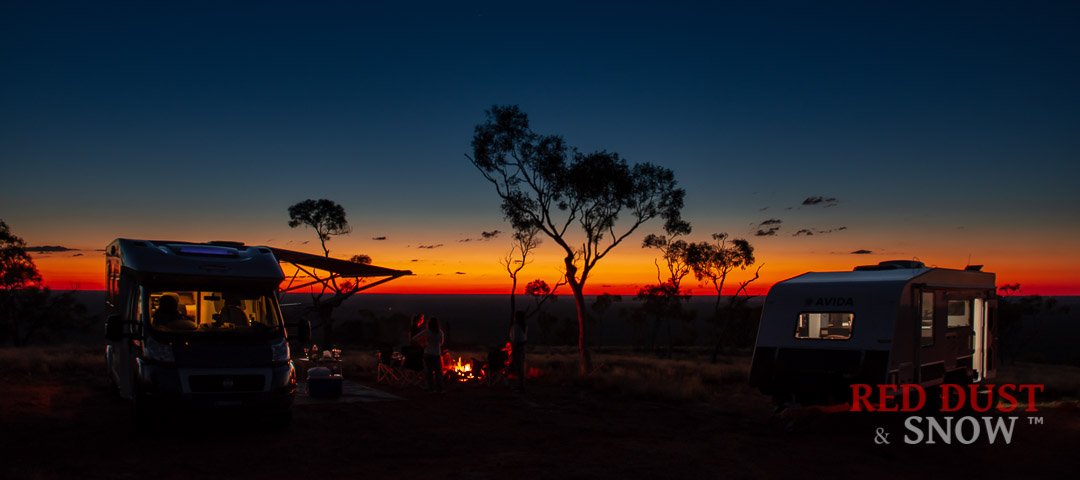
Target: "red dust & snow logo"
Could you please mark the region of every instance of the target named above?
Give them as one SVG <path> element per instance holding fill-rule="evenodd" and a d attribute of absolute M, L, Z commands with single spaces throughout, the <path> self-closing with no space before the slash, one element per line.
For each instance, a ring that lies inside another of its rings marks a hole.
<path fill-rule="evenodd" d="M 959 385 L 944 384 L 934 390 L 939 397 L 933 399 L 934 408 L 927 408 L 929 398 L 927 390 L 918 384 L 884 385 L 853 384 L 850 412 L 897 412 L 922 414 L 908 416 L 904 421 L 903 444 L 973 444 L 978 442 L 1011 444 L 1018 421 L 1025 415 L 1027 424 L 1042 425 L 1043 417 L 1029 414 L 1037 413 L 1036 394 L 1046 390 L 1043 384 Z M 880 445 L 890 444 L 895 440 L 883 426 L 875 429 L 874 442 Z M 966 415 L 940 415 L 961 412 Z"/>

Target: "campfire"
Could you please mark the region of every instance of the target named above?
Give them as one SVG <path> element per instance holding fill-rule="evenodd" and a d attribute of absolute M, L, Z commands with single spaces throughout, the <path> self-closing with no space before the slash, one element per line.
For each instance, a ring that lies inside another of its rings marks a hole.
<path fill-rule="evenodd" d="M 443 368 L 445 376 L 452 378 L 459 382 L 467 382 L 473 380 L 480 380 L 483 374 L 483 369 L 479 368 L 474 370 L 473 365 L 474 361 L 463 362 L 462 357 L 459 356 L 456 361 L 444 361 Z"/>
<path fill-rule="evenodd" d="M 445 377 L 453 381 L 464 383 L 480 383 L 495 373 L 502 375 L 510 367 L 511 346 L 508 342 L 505 347 L 492 349 L 488 355 L 487 361 L 475 358 L 465 359 L 459 355 L 456 359 L 448 352 L 444 354 L 443 363 L 443 373 Z M 495 369 L 491 369 L 491 365 L 495 365 Z"/>

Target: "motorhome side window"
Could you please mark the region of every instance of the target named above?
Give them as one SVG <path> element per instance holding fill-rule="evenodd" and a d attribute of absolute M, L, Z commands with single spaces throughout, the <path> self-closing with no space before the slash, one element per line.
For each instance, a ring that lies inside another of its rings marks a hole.
<path fill-rule="evenodd" d="M 795 334 L 796 338 L 807 339 L 846 340 L 851 337 L 854 319 L 854 314 L 849 312 L 804 312 L 799 314 Z"/>
<path fill-rule="evenodd" d="M 150 298 L 151 323 L 156 330 L 174 332 L 198 332 L 231 331 L 237 332 L 274 330 L 280 327 L 281 323 L 271 297 L 264 293 L 225 291 L 162 290 L 151 293 Z"/>
<path fill-rule="evenodd" d="M 972 312 L 970 300 L 948 300 L 948 310 L 947 325 L 949 328 L 962 327 L 967 327 L 971 325 L 971 320 Z"/>
<path fill-rule="evenodd" d="M 921 296 L 921 305 L 920 309 L 921 313 L 921 346 L 930 346 L 934 344 L 934 331 L 933 327 L 934 317 L 934 292 L 923 292 Z"/>

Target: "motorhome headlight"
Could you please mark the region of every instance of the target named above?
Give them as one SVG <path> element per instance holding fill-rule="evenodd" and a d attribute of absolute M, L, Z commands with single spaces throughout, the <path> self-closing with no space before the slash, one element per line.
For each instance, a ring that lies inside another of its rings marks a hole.
<path fill-rule="evenodd" d="M 287 341 L 282 338 L 279 342 L 272 344 L 271 348 L 272 352 L 272 362 L 285 362 L 290 360 L 291 354 Z"/>
<path fill-rule="evenodd" d="M 175 362 L 174 352 L 171 346 L 167 344 L 161 343 L 148 336 L 143 345 L 143 356 L 148 359 L 162 362 L 171 363 Z"/>

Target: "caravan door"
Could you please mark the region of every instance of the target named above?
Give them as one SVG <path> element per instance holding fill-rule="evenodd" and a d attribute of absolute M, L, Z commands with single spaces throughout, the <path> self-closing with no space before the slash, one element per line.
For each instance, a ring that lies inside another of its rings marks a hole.
<path fill-rule="evenodd" d="M 986 300 L 982 298 L 975 298 L 973 304 L 973 368 L 974 372 L 973 381 L 978 382 L 994 377 L 992 356 L 993 340 L 993 331 L 991 327 L 991 319 L 993 307 L 992 300 Z"/>

